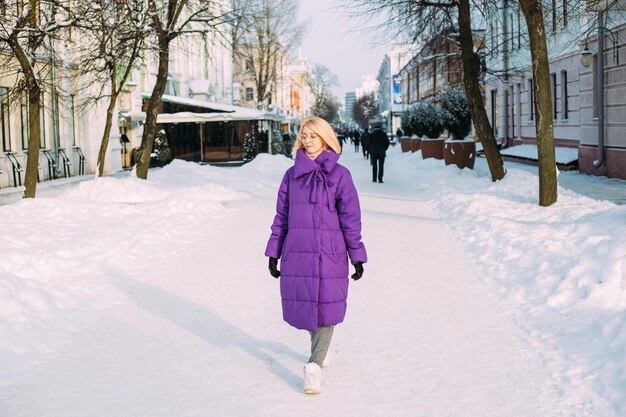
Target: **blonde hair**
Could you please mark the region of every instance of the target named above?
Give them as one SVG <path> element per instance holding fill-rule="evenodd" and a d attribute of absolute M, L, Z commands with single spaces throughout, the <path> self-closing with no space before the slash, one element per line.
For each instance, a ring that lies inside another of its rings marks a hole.
<path fill-rule="evenodd" d="M 319 136 L 322 140 L 324 142 L 325 148 L 332 148 L 338 155 L 341 151 L 341 147 L 337 138 L 330 124 L 323 119 L 318 117 L 304 118 L 301 124 L 297 139 L 293 149 L 293 157 L 295 157 L 299 149 L 303 147 L 303 143 L 300 139 L 304 128 L 307 127 Z"/>

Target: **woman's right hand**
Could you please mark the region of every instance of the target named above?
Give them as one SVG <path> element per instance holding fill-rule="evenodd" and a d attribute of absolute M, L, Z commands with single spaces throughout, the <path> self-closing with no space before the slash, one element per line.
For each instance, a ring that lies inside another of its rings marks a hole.
<path fill-rule="evenodd" d="M 277 267 L 278 265 L 278 259 L 273 257 L 269 257 L 269 269 L 270 273 L 273 277 L 278 279 L 279 278 L 281 274 Z"/>

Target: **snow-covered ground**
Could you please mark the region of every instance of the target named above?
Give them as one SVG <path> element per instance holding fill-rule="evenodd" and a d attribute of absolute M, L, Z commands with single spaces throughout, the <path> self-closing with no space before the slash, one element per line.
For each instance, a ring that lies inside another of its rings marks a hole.
<path fill-rule="evenodd" d="M 537 145 L 523 144 L 500 150 L 501 155 L 519 157 L 537 161 L 538 157 Z M 578 148 L 555 147 L 555 161 L 560 164 L 569 164 L 578 160 Z"/>
<path fill-rule="evenodd" d="M 336 328 L 330 368 L 325 369 L 321 396 L 308 397 L 300 392 L 302 366 L 308 355 L 308 335 L 282 323 L 277 281 L 269 276 L 263 252 L 273 215 L 276 189 L 283 173 L 293 162 L 283 157 L 263 155 L 241 168 L 219 168 L 178 161 L 151 172 L 148 182 L 122 176 L 69 185 L 61 194 L 0 206 L 0 416 L 291 416 L 571 416 L 618 417 L 626 413 L 626 206 L 590 199 L 561 188 L 558 203 L 546 209 L 537 206 L 537 175 L 509 165 L 506 179 L 492 184 L 483 162 L 473 172 L 445 166 L 441 162 L 391 149 L 386 164 L 385 184 L 372 183 L 369 163 L 347 147 L 340 161 L 351 169 L 362 199 L 364 241 L 370 256 L 363 279 L 351 283 L 347 321 Z"/>

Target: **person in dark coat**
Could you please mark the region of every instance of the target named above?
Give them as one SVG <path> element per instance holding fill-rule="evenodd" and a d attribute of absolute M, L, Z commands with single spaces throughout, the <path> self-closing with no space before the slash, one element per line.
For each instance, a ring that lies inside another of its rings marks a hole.
<path fill-rule="evenodd" d="M 396 139 L 397 143 L 400 143 L 401 138 L 403 134 L 403 133 L 399 126 L 398 129 L 396 131 Z"/>
<path fill-rule="evenodd" d="M 386 155 L 386 151 L 390 144 L 389 138 L 385 132 L 383 132 L 380 125 L 376 125 L 373 131 L 369 136 L 369 148 L 372 164 L 372 174 L 373 182 L 383 183 L 384 167 L 384 162 Z"/>
<path fill-rule="evenodd" d="M 359 134 L 358 130 L 355 130 L 353 134 L 353 139 L 355 148 L 355 152 L 359 152 L 360 140 L 360 132 Z"/>
<path fill-rule="evenodd" d="M 363 152 L 363 156 L 367 159 L 369 159 L 369 149 L 368 151 L 369 143 L 369 137 L 368 128 L 365 128 L 364 131 L 363 135 L 361 137 L 361 143 Z"/>
<path fill-rule="evenodd" d="M 311 337 L 311 355 L 304 369 L 304 393 L 315 394 L 320 393 L 321 379 L 321 367 L 327 363 L 327 353 L 335 325 L 343 322 L 347 307 L 349 259 L 356 269 L 351 279 L 358 280 L 363 276 L 363 264 L 367 262 L 367 253 L 361 239 L 361 212 L 357 192 L 348 169 L 338 163 L 340 144 L 329 124 L 319 117 L 304 119 L 294 149 L 295 164 L 287 170 L 279 187 L 276 212 L 265 254 L 269 259 L 269 271 L 272 276 L 280 279 L 280 289 L 284 321 L 297 328 L 308 330 Z"/>

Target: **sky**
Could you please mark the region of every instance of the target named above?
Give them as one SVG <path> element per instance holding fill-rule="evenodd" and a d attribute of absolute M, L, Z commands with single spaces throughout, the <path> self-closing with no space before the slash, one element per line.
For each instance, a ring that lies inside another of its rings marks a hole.
<path fill-rule="evenodd" d="M 375 43 L 376 32 L 366 30 L 360 22 L 346 15 L 345 11 L 340 9 L 336 0 L 299 0 L 299 8 L 300 20 L 306 22 L 306 31 L 301 45 L 302 56 L 312 64 L 318 63 L 326 66 L 338 77 L 339 85 L 332 90 L 342 102 L 346 92 L 353 90 L 361 85 L 361 75 L 368 74 L 377 75 L 379 67 L 386 52 L 386 47 Z"/>

